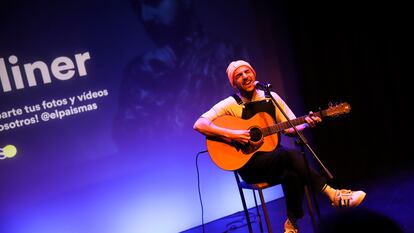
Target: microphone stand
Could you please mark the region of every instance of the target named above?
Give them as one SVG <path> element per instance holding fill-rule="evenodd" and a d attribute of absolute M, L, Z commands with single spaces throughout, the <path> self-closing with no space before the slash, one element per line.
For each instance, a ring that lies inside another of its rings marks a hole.
<path fill-rule="evenodd" d="M 306 146 L 313 156 L 316 159 L 327 175 L 329 179 L 333 179 L 332 175 L 329 171 L 323 164 L 314 151 L 309 145 L 307 140 L 304 136 L 293 124 L 287 115 L 284 111 L 271 94 L 270 91 L 271 86 L 272 85 L 268 84 L 260 87 L 265 93 L 265 97 L 270 97 L 274 105 L 277 107 L 287 120 L 288 124 L 294 129 L 296 135 L 298 136 L 299 140 L 296 141 L 297 144 L 300 144 L 301 148 L 301 153 L 302 153 L 305 164 L 306 165 L 308 174 L 310 174 L 310 168 L 307 160 L 305 154 L 304 146 Z M 312 197 L 318 216 L 319 219 L 320 217 L 320 213 L 319 209 L 314 193 L 314 191 L 311 185 L 309 185 L 310 189 L 311 189 Z M 310 209 L 313 226 L 315 231 L 316 227 L 316 226 L 311 207 Z M 307 194 L 307 190 L 305 190 L 306 195 Z M 310 204 L 309 207 L 311 206 Z"/>

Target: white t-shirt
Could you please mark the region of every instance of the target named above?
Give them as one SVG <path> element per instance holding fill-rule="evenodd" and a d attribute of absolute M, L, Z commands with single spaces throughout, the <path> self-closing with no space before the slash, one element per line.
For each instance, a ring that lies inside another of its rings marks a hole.
<path fill-rule="evenodd" d="M 201 117 L 208 119 L 212 121 L 218 117 L 226 115 L 230 115 L 235 117 L 242 118 L 242 112 L 245 104 L 251 102 L 266 100 L 271 101 L 271 99 L 266 97 L 264 91 L 259 90 L 255 90 L 252 100 L 250 101 L 238 94 L 240 98 L 241 98 L 243 102 L 242 104 L 238 104 L 236 100 L 232 96 L 226 97 L 228 98 L 222 100 L 215 105 L 208 111 L 201 115 Z M 290 119 L 294 119 L 296 118 L 294 114 L 291 110 L 281 98 L 274 92 L 270 92 L 273 97 Z M 276 113 L 276 122 L 282 122 L 287 121 L 287 120 L 275 105 Z"/>

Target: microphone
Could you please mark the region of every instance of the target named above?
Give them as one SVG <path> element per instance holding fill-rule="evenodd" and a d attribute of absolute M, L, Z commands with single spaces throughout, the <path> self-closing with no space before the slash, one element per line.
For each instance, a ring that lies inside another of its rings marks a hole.
<path fill-rule="evenodd" d="M 272 86 L 273 85 L 267 82 L 261 83 L 263 82 L 255 81 L 254 84 L 255 87 L 261 90 L 267 90 L 271 88 Z"/>
<path fill-rule="evenodd" d="M 11 158 L 15 156 L 17 152 L 17 150 L 15 146 L 13 145 L 6 145 L 5 147 L 1 148 L 0 149 L 0 160 L 2 159 Z"/>

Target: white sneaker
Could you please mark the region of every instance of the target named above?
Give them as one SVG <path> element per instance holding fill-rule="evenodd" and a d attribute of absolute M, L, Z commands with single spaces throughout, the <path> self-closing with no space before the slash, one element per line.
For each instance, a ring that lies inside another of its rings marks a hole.
<path fill-rule="evenodd" d="M 332 205 L 335 207 L 355 207 L 359 205 L 364 199 L 366 195 L 367 194 L 363 191 L 354 191 L 342 189 L 343 190 L 336 190 L 335 195 L 332 201 Z"/>

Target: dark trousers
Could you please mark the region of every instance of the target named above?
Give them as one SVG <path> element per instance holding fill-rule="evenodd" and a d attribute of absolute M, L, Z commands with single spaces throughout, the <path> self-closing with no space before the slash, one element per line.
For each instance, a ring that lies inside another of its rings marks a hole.
<path fill-rule="evenodd" d="M 291 219 L 297 219 L 303 217 L 303 209 L 304 187 L 308 183 L 316 192 L 321 191 L 326 183 L 326 179 L 312 168 L 308 169 L 306 168 L 306 164 L 300 151 L 286 148 L 281 146 L 272 152 L 258 152 L 251 158 L 245 166 L 238 170 L 238 172 L 246 183 L 252 183 L 267 182 L 273 184 L 281 183 L 285 198 L 287 212 L 287 216 Z"/>

